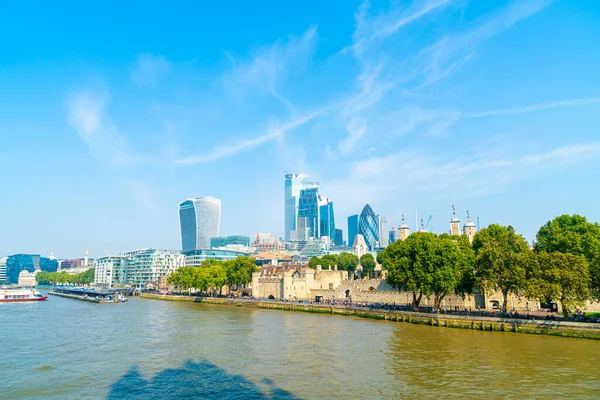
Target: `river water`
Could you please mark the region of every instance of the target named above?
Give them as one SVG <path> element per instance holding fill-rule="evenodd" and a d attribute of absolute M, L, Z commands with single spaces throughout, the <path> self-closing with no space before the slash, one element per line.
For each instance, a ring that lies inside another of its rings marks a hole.
<path fill-rule="evenodd" d="M 519 334 L 451 329 L 347 317 L 228 306 L 170 302 L 134 298 L 124 304 L 96 304 L 52 296 L 47 302 L 0 304 L 0 399 L 183 399 L 188 398 L 231 399 L 376 399 L 461 397 L 512 398 L 598 398 L 600 394 L 600 341 Z"/>

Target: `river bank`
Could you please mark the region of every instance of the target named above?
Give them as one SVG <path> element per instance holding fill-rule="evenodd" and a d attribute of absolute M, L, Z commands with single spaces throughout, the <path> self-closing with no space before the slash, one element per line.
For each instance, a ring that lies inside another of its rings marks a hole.
<path fill-rule="evenodd" d="M 403 311 L 372 309 L 351 306 L 310 304 L 226 298 L 197 297 L 149 294 L 142 294 L 140 298 L 170 301 L 194 302 L 198 303 L 253 307 L 264 309 L 307 312 L 312 313 L 322 313 L 382 320 L 434 326 L 450 328 L 467 329 L 494 332 L 510 332 L 600 340 L 600 324 L 594 324 L 564 321 L 528 320 L 486 317 L 467 315 L 432 314 Z"/>

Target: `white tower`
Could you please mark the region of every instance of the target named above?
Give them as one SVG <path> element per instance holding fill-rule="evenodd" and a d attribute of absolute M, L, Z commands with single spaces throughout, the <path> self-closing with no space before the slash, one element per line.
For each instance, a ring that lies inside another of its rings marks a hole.
<path fill-rule="evenodd" d="M 450 222 L 450 234 L 454 236 L 456 236 L 460 235 L 460 222 L 457 216 L 456 217 L 455 207 L 456 206 L 452 205 L 453 212 L 453 216 Z"/>

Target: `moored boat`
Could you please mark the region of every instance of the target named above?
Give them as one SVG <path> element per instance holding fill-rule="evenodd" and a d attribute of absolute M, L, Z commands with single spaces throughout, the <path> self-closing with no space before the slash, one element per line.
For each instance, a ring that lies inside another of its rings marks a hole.
<path fill-rule="evenodd" d="M 44 295 L 38 291 L 33 289 L 13 288 L 2 288 L 0 291 L 0 302 L 13 302 L 36 301 L 42 301 L 47 300 L 48 296 Z"/>

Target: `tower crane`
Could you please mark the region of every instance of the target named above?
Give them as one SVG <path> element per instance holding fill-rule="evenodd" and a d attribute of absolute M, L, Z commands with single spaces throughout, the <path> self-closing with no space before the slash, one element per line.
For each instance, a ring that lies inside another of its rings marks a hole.
<path fill-rule="evenodd" d="M 427 229 L 430 222 L 433 216 L 433 214 L 431 214 L 427 221 L 427 222 L 424 227 L 426 231 L 426 229 Z"/>

